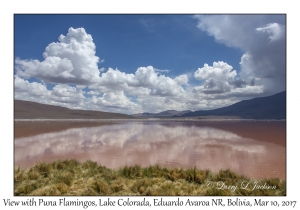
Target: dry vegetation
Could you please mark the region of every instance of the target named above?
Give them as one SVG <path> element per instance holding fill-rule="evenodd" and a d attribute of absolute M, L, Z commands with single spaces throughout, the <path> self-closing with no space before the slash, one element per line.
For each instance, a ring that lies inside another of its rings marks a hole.
<path fill-rule="evenodd" d="M 222 170 L 218 173 L 214 174 L 209 171 L 203 171 L 195 168 L 187 169 L 170 169 L 161 167 L 156 165 L 143 168 L 137 165 L 130 167 L 124 167 L 118 170 L 114 170 L 107 168 L 89 160 L 81 163 L 75 160 L 59 160 L 51 163 L 40 163 L 27 170 L 19 168 L 15 168 L 14 175 L 14 195 L 47 195 L 51 196 L 64 195 L 124 195 L 128 196 L 132 195 L 151 196 L 164 196 L 169 195 L 173 196 L 186 195 L 282 195 L 286 195 L 286 181 L 274 178 L 259 180 L 261 184 L 264 184 L 277 187 L 274 189 L 258 189 L 252 190 L 254 183 L 258 180 L 251 180 L 243 176 L 238 175 L 229 170 Z M 217 183 L 224 183 L 228 186 L 238 186 L 236 190 L 228 189 L 217 189 Z M 242 182 L 250 184 L 247 189 L 240 188 Z M 209 187 L 212 183 L 215 187 Z"/>

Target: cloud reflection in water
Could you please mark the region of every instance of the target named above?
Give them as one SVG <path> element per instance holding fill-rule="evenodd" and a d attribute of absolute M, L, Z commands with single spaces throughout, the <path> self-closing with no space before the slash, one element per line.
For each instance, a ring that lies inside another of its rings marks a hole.
<path fill-rule="evenodd" d="M 192 125 L 193 126 L 183 123 L 132 122 L 128 123 L 96 127 L 74 128 L 59 132 L 50 133 L 24 138 L 15 139 L 15 165 L 19 165 L 23 167 L 29 167 L 36 162 L 43 161 L 51 161 L 59 159 L 75 158 L 80 161 L 84 161 L 90 159 L 108 167 L 117 168 L 127 165 L 133 165 L 138 164 L 145 166 L 156 164 L 173 167 L 196 167 L 202 169 L 209 169 L 214 172 L 223 169 L 230 168 L 239 173 L 245 174 L 250 177 L 260 178 L 267 177 L 278 177 L 285 178 L 285 148 L 281 146 L 267 142 L 244 138 L 233 133 L 215 128 Z"/>

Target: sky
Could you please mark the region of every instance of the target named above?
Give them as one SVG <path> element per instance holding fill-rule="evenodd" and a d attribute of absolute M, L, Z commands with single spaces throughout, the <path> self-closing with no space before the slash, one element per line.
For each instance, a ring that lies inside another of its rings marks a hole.
<path fill-rule="evenodd" d="M 76 109 L 94 110 L 130 114 L 146 112 L 156 113 L 167 110 L 206 110 L 224 107 L 243 100 L 274 94 L 286 90 L 286 15 L 124 15 L 26 15 L 14 14 L 14 98 Z"/>

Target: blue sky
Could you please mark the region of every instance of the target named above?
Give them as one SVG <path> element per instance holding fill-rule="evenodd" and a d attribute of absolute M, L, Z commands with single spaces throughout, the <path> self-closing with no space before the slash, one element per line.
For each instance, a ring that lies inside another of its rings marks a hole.
<path fill-rule="evenodd" d="M 14 15 L 14 22 L 15 90 L 15 99 L 27 100 L 79 109 L 84 109 L 125 113 L 129 114 L 143 112 L 158 112 L 171 109 L 182 110 L 205 110 L 226 106 L 244 99 L 273 94 L 285 90 L 286 61 L 285 56 L 285 15 L 120 15 Z M 59 41 L 59 35 L 65 36 Z"/>

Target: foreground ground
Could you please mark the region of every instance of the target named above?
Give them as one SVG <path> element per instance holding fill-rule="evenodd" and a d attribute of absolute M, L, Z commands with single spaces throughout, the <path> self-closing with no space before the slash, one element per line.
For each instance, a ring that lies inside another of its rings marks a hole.
<path fill-rule="evenodd" d="M 215 174 L 208 171 L 199 170 L 195 168 L 187 169 L 171 169 L 154 166 L 143 168 L 139 166 L 125 167 L 118 170 L 113 170 L 103 166 L 99 166 L 96 162 L 88 161 L 81 163 L 75 160 L 60 160 L 50 163 L 40 163 L 26 170 L 15 168 L 14 175 L 14 195 L 117 195 L 129 196 L 131 195 L 152 196 L 158 195 L 162 196 L 169 195 L 175 196 L 182 195 L 279 195 L 286 195 L 286 181 L 274 178 L 259 180 L 249 179 L 243 176 L 238 175 L 229 170 L 222 170 Z"/>

